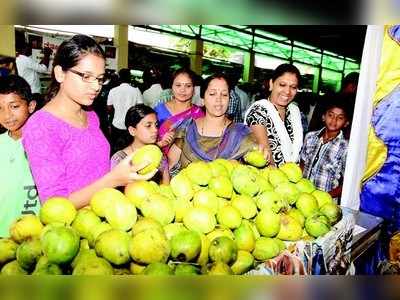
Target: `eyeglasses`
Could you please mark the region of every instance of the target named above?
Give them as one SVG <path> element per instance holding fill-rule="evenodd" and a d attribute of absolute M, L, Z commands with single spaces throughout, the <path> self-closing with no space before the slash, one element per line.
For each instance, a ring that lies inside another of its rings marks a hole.
<path fill-rule="evenodd" d="M 97 81 L 99 85 L 105 85 L 109 83 L 110 81 L 110 79 L 103 76 L 97 77 L 96 77 L 93 75 L 88 73 L 84 73 L 71 69 L 67 70 L 81 77 L 81 79 L 85 82 L 89 83 L 93 83 L 96 81 Z"/>

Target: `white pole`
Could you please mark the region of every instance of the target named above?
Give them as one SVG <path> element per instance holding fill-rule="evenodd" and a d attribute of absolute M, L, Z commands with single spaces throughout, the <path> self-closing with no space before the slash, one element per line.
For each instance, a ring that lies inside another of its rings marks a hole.
<path fill-rule="evenodd" d="M 347 207 L 357 210 L 359 209 L 360 202 L 361 180 L 363 176 L 366 163 L 366 159 L 368 143 L 368 131 L 371 119 L 372 111 L 372 101 L 376 88 L 376 84 L 381 58 L 381 53 L 383 42 L 384 30 L 384 26 L 372 25 L 368 25 L 367 31 L 364 45 L 359 79 L 352 125 L 347 157 L 346 166 L 344 177 L 341 205 Z"/>

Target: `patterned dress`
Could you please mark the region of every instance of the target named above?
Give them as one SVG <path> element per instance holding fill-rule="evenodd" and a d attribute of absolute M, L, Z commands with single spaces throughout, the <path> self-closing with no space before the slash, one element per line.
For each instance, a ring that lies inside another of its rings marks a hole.
<path fill-rule="evenodd" d="M 250 109 L 247 115 L 246 122 L 248 126 L 257 125 L 264 125 L 267 131 L 268 139 L 274 161 L 277 166 L 279 166 L 285 162 L 281 148 L 281 142 L 278 136 L 276 129 L 272 120 L 268 113 L 267 109 L 263 106 L 259 104 L 255 103 Z M 293 129 L 293 125 L 290 120 L 290 111 L 286 109 L 285 122 L 284 120 L 285 127 L 287 131 L 292 142 L 293 142 L 294 138 Z"/>

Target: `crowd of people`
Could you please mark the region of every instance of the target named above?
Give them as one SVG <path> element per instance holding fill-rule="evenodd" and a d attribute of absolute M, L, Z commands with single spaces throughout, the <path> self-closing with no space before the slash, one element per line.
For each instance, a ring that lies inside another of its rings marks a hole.
<path fill-rule="evenodd" d="M 143 73 L 144 83 L 142 90 L 132 85 L 129 69 L 120 69 L 118 76 L 106 74 L 104 50 L 91 38 L 83 35 L 76 35 L 59 46 L 54 56 L 50 87 L 46 94 L 46 101 L 40 109 L 36 109 L 32 83 L 17 69 L 19 75 L 7 74 L 0 77 L 0 124 L 7 131 L 0 135 L 0 182 L 6 186 L 0 193 L 0 218 L 8 221 L 1 222 L 0 236 L 6 235 L 9 222 L 28 209 L 36 213 L 41 203 L 54 196 L 65 196 L 78 208 L 86 206 L 95 192 L 104 187 L 120 187 L 136 180 L 148 180 L 154 176 L 163 183 L 168 183 L 171 177 L 190 163 L 197 160 L 210 161 L 219 158 L 240 161 L 247 152 L 259 149 L 272 167 L 278 167 L 286 162 L 298 162 L 307 176 L 318 188 L 326 191 L 339 201 L 347 151 L 348 137 L 345 131 L 350 126 L 352 114 L 349 97 L 343 93 L 325 95 L 322 102 L 316 102 L 322 126 L 309 132 L 304 102 L 296 101 L 301 83 L 301 74 L 293 64 L 283 64 L 277 67 L 265 86 L 266 90 L 254 97 L 241 89 L 232 74 L 214 74 L 203 79 L 188 68 L 180 68 L 169 77 L 153 67 Z M 147 175 L 141 175 L 137 172 L 150 162 L 133 165 L 130 160 L 135 151 L 148 144 L 157 144 L 165 155 L 159 169 Z M 46 65 L 46 60 L 38 65 Z"/>

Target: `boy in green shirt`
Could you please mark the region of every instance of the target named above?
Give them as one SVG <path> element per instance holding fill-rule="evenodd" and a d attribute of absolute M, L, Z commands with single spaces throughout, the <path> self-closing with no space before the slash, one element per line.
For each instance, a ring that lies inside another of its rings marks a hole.
<path fill-rule="evenodd" d="M 40 208 L 40 203 L 35 185 L 31 174 L 26 156 L 21 142 L 22 128 L 29 116 L 34 111 L 36 104 L 33 100 L 29 84 L 21 77 L 14 75 L 8 75 L 10 76 L 0 77 L 0 124 L 8 131 L 0 135 L 0 237 L 9 237 L 9 228 L 13 221 L 21 215 L 28 214 L 37 214 Z"/>

